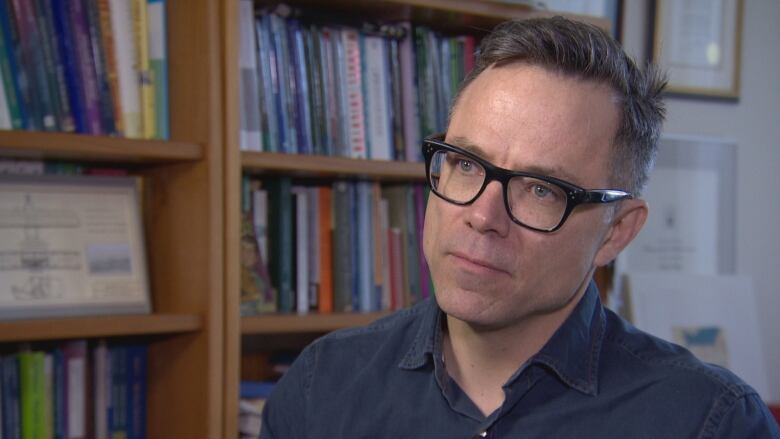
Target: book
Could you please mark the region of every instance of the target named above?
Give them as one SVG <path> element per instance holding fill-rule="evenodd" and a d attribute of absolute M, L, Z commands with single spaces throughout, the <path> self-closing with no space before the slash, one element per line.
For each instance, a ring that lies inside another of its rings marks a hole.
<path fill-rule="evenodd" d="M 71 1 L 67 6 L 69 12 L 70 26 L 76 63 L 77 79 L 82 85 L 79 90 L 83 93 L 84 110 L 86 127 L 86 134 L 103 134 L 103 125 L 101 116 L 100 95 L 91 45 L 91 40 L 87 18 L 88 12 L 84 1 Z"/>
<path fill-rule="evenodd" d="M 87 344 L 85 340 L 66 341 L 62 346 L 65 378 L 65 410 L 66 414 L 65 431 L 67 439 L 81 439 L 87 437 L 87 421 L 90 417 L 87 411 L 87 396 L 86 392 L 87 380 L 87 369 L 89 359 L 87 349 Z"/>
<path fill-rule="evenodd" d="M 20 406 L 22 439 L 46 439 L 45 421 L 46 417 L 45 384 L 44 372 L 45 354 L 39 351 L 28 351 L 18 353 L 20 386 Z"/>
<path fill-rule="evenodd" d="M 405 35 L 399 46 L 399 66 L 401 77 L 401 104 L 402 110 L 405 159 L 409 161 L 422 161 L 421 146 L 421 128 L 419 122 L 419 114 L 417 80 L 417 66 L 414 39 L 410 22 L 405 22 L 400 25 L 404 30 Z"/>
<path fill-rule="evenodd" d="M 29 127 L 34 130 L 45 130 L 50 131 L 56 129 L 56 120 L 51 103 L 43 63 L 39 58 L 40 52 L 36 50 L 39 46 L 37 26 L 32 2 L 20 0 L 8 0 L 9 21 L 15 54 L 18 67 L 17 73 L 19 77 L 18 83 L 27 108 L 29 112 Z"/>
<path fill-rule="evenodd" d="M 72 132 L 76 129 L 71 111 L 66 82 L 64 75 L 64 67 L 58 47 L 54 25 L 52 1 L 48 0 L 35 0 L 34 5 L 36 12 L 35 17 L 39 34 L 40 47 L 38 59 L 43 61 L 46 73 L 45 77 L 51 99 L 54 114 L 57 120 L 58 129 L 65 132 Z"/>
<path fill-rule="evenodd" d="M 365 100 L 365 112 L 366 142 L 368 150 L 367 157 L 372 159 L 385 160 L 393 160 L 391 114 L 391 107 L 388 88 L 389 84 L 389 71 L 387 42 L 385 38 L 378 36 L 363 36 L 362 55 L 364 59 L 364 70 L 362 74 L 363 86 L 363 92 Z"/>
<path fill-rule="evenodd" d="M 3 415 L 0 420 L 3 437 L 7 439 L 21 439 L 21 412 L 20 389 L 20 381 L 18 359 L 18 355 L 5 355 L 0 358 L 0 365 L 1 371 L 0 380 L 2 380 L 2 399 Z"/>
<path fill-rule="evenodd" d="M 352 233 L 355 229 L 353 220 L 354 198 L 354 185 L 344 181 L 338 181 L 333 184 L 332 194 L 333 200 L 333 258 L 334 312 L 350 312 L 357 306 L 352 302 L 353 264 L 354 260 L 352 250 L 354 246 Z"/>
<path fill-rule="evenodd" d="M 110 395 L 111 388 L 110 361 L 109 349 L 105 340 L 100 340 L 92 351 L 94 370 L 93 376 L 94 406 L 94 418 L 93 433 L 95 439 L 109 439 L 108 422 Z"/>
<path fill-rule="evenodd" d="M 262 143 L 263 152 L 279 152 L 280 133 L 279 118 L 276 106 L 276 102 L 279 98 L 275 51 L 273 50 L 270 32 L 270 18 L 266 15 L 261 15 L 255 19 L 255 39 L 257 47 L 257 67 L 262 99 L 261 104 Z"/>
<path fill-rule="evenodd" d="M 348 138 L 348 147 L 347 156 L 353 158 L 367 158 L 364 112 L 364 105 L 362 89 L 362 64 L 360 46 L 360 34 L 356 29 L 344 28 L 341 32 L 341 40 L 344 50 L 344 74 L 342 94 L 342 99 L 346 99 L 346 118 Z"/>
<path fill-rule="evenodd" d="M 357 236 L 354 244 L 357 251 L 357 255 L 355 268 L 358 285 L 357 304 L 356 310 L 362 312 L 377 311 L 374 276 L 374 255 L 372 249 L 374 241 L 373 237 L 372 216 L 371 183 L 360 180 L 356 185 L 356 203 L 357 219 L 356 228 Z"/>
<path fill-rule="evenodd" d="M 9 12 L 7 0 L 0 0 L 0 71 L 2 71 L 2 85 L 4 90 L 7 108 L 12 129 L 25 129 L 28 125 L 26 108 L 24 101 L 24 97 L 21 93 L 19 82 L 20 77 L 18 71 L 16 56 L 14 49 L 14 43 L 11 32 L 11 26 L 10 21 L 12 17 Z"/>
<path fill-rule="evenodd" d="M 149 62 L 148 19 L 147 0 L 131 0 L 132 4 L 132 8 L 133 36 L 135 40 L 136 60 L 135 70 L 140 92 L 140 107 L 141 117 L 142 137 L 149 139 L 155 137 L 156 129 L 155 125 L 156 121 L 154 96 L 155 92 L 150 70 Z"/>
<path fill-rule="evenodd" d="M 134 66 L 138 63 L 137 56 L 136 41 L 133 31 L 133 21 L 132 5 L 130 1 L 122 0 L 109 0 L 109 10 L 113 41 L 114 54 L 118 81 L 120 113 L 116 116 L 122 118 L 122 125 L 125 137 L 132 138 L 143 138 L 143 131 L 141 113 L 140 85 L 137 79 L 137 73 Z"/>
<path fill-rule="evenodd" d="M 109 86 L 110 100 L 113 106 L 112 111 L 114 127 L 115 132 L 119 135 L 124 135 L 124 130 L 118 78 L 117 61 L 115 46 L 114 33 L 111 20 L 111 16 L 109 0 L 96 0 L 98 12 L 101 41 L 101 46 L 104 52 L 103 57 L 105 64 L 105 75 Z M 155 24 L 155 20 L 150 20 L 150 26 Z"/>
<path fill-rule="evenodd" d="M 309 310 L 317 310 L 318 308 L 320 277 L 320 263 L 319 259 L 321 254 L 320 249 L 321 244 L 320 231 L 320 221 L 319 217 L 321 213 L 319 206 L 320 200 L 320 194 L 319 187 L 316 186 L 306 187 L 307 193 L 307 210 L 308 214 L 307 223 L 307 238 L 308 244 L 307 248 L 308 286 L 308 298 Z"/>
<path fill-rule="evenodd" d="M 67 0 L 51 0 L 52 18 L 57 45 L 57 50 L 60 54 L 65 85 L 74 125 L 75 132 L 82 133 L 88 133 L 84 97 L 83 82 L 78 71 L 77 51 L 72 30 L 69 6 Z"/>
<path fill-rule="evenodd" d="M 255 218 L 261 217 L 267 218 L 266 206 L 254 202 L 242 210 L 241 243 L 241 251 L 240 255 L 241 267 L 241 315 L 252 315 L 263 312 L 271 312 L 276 311 L 276 291 L 271 284 L 271 279 L 265 264 L 266 259 L 263 255 L 268 254 L 268 250 L 262 251 L 261 246 L 261 239 L 257 237 L 258 232 L 266 236 L 265 225 L 259 230 Z M 258 190 L 253 191 L 249 188 L 250 193 L 244 196 L 247 198 L 259 192 L 266 193 Z M 257 214 L 261 209 L 263 214 Z M 257 200 L 253 196 L 252 201 Z"/>
<path fill-rule="evenodd" d="M 149 61 L 150 77 L 153 83 L 154 101 L 155 128 L 153 137 L 157 139 L 168 139 L 170 135 L 169 130 L 168 70 L 167 39 L 166 16 L 166 0 L 148 0 L 148 21 Z"/>
<path fill-rule="evenodd" d="M 144 345 L 132 345 L 127 347 L 128 389 L 128 399 L 127 403 L 128 411 L 128 430 L 127 439 L 142 439 L 146 437 L 146 433 L 147 415 L 146 411 L 147 379 L 147 347 Z"/>
<path fill-rule="evenodd" d="M 294 250 L 293 245 L 294 223 L 291 188 L 291 180 L 287 176 L 269 180 L 268 185 L 270 210 L 269 211 L 269 266 L 272 283 L 278 293 L 278 312 L 292 312 L 294 308 L 294 292 L 292 287 L 293 277 Z"/>
<path fill-rule="evenodd" d="M 0 129 L 12 129 L 11 116 L 6 96 L 5 88 L 0 85 Z M 0 68 L 0 81 L 4 80 L 3 79 L 3 72 Z"/>
<path fill-rule="evenodd" d="M 319 272 L 318 309 L 320 313 L 329 313 L 333 312 L 334 306 L 333 271 L 333 211 L 332 206 L 333 200 L 331 187 L 325 186 L 318 187 L 319 193 L 319 202 L 318 206 L 319 210 L 319 250 L 320 254 L 319 259 L 320 265 Z"/>
<path fill-rule="evenodd" d="M 308 223 L 310 214 L 308 210 L 308 193 L 307 188 L 300 186 L 294 186 L 291 191 L 294 198 L 295 208 L 295 266 L 296 280 L 295 284 L 296 292 L 296 311 L 299 313 L 307 313 L 309 309 L 309 269 L 308 265 L 309 259 Z"/>
<path fill-rule="evenodd" d="M 239 71 L 240 75 L 239 82 L 241 111 L 240 112 L 240 132 L 239 145 L 242 150 L 261 151 L 261 140 L 259 106 L 260 99 L 258 87 L 258 78 L 255 40 L 254 33 L 254 5 L 252 0 L 241 0 L 239 4 L 239 30 L 240 34 L 239 55 Z"/>
<path fill-rule="evenodd" d="M 101 18 L 98 2 L 95 0 L 85 0 L 86 18 L 95 75 L 101 126 L 103 134 L 113 135 L 117 134 L 116 126 L 115 122 L 116 118 L 112 96 L 110 81 L 108 71 L 108 63 L 106 59 L 106 51 L 103 46 L 105 40 L 102 35 Z"/>

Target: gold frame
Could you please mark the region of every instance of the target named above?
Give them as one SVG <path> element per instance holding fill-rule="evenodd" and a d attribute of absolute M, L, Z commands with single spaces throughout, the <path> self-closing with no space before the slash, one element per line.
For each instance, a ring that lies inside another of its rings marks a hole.
<path fill-rule="evenodd" d="M 730 99 L 738 100 L 740 91 L 742 23 L 744 6 L 744 0 L 723 0 L 708 2 L 709 10 L 699 12 L 712 14 L 720 12 L 722 20 L 718 35 L 722 38 L 720 46 L 716 45 L 716 61 L 709 61 L 712 65 L 676 65 L 670 52 L 683 51 L 691 48 L 683 46 L 691 41 L 684 41 L 679 32 L 684 27 L 674 22 L 679 17 L 674 15 L 673 5 L 684 0 L 654 0 L 653 16 L 652 61 L 667 71 L 670 80 L 665 91 L 669 94 Z M 702 51 L 698 55 L 703 57 L 710 56 Z M 670 50 L 664 51 L 669 46 Z"/>

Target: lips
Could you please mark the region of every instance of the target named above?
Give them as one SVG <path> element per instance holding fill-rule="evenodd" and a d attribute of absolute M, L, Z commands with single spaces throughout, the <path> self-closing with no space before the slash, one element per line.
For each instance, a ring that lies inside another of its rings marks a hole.
<path fill-rule="evenodd" d="M 508 274 L 507 270 L 503 269 L 500 265 L 493 262 L 460 252 L 452 252 L 451 255 L 459 265 L 474 271 L 490 271 Z"/>

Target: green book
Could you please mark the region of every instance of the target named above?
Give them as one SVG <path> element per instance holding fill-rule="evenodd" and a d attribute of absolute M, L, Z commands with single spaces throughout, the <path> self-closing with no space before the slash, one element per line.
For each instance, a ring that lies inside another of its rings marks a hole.
<path fill-rule="evenodd" d="M 44 370 L 45 356 L 44 352 L 23 352 L 18 355 L 19 362 L 21 409 L 22 439 L 46 439 L 46 423 L 45 376 Z"/>

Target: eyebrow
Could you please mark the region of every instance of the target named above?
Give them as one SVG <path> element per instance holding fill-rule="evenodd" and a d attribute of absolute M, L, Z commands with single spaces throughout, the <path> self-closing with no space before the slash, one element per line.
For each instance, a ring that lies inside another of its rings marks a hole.
<path fill-rule="evenodd" d="M 581 186 L 580 179 L 559 167 L 547 167 L 532 165 L 525 167 L 519 171 L 554 177 Z M 456 146 L 476 155 L 492 164 L 492 163 L 487 157 L 488 155 L 482 147 L 466 138 L 459 136 L 451 137 L 451 143 Z"/>

